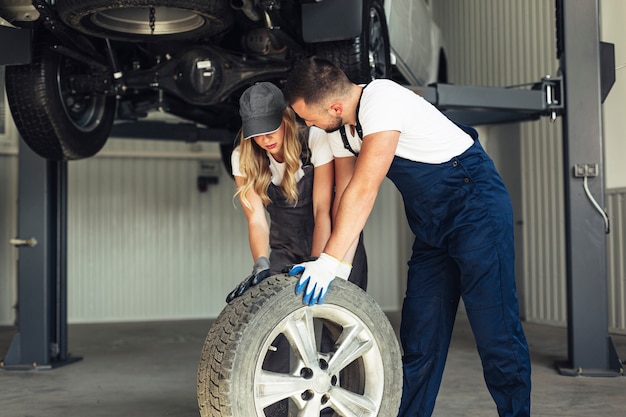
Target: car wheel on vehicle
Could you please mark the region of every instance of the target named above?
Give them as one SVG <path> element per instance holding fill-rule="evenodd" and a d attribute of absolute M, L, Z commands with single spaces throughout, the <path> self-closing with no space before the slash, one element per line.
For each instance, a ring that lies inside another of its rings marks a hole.
<path fill-rule="evenodd" d="M 402 384 L 402 373 L 400 349 L 393 329 L 384 313 L 370 296 L 354 284 L 340 279 L 333 280 L 324 304 L 312 306 L 303 305 L 302 298 L 294 293 L 296 280 L 286 275 L 275 275 L 267 279 L 227 305 L 210 328 L 202 350 L 198 371 L 198 400 L 201 417 L 260 417 L 277 404 L 285 404 L 291 415 L 319 416 L 334 411 L 336 415 L 395 416 L 399 407 Z M 269 370 L 267 359 L 276 351 L 280 337 L 286 339 L 289 352 L 278 349 L 290 358 L 288 368 L 283 372 Z"/>
<path fill-rule="evenodd" d="M 68 25 L 89 35 L 127 41 L 173 39 L 184 39 L 215 35 L 226 30 L 232 22 L 232 11 L 228 1 L 220 0 L 118 0 L 114 2 L 107 0 L 57 0 L 57 10 L 61 19 Z"/>
<path fill-rule="evenodd" d="M 366 83 L 374 79 L 391 77 L 392 69 L 390 59 L 390 40 L 382 0 L 365 0 L 363 4 L 362 34 L 353 40 L 347 41 L 330 42 L 314 44 L 312 48 L 316 55 L 329 59 L 341 67 L 351 81 L 358 83 Z"/>
<path fill-rule="evenodd" d="M 44 158 L 52 160 L 73 160 L 93 156 L 103 147 L 107 140 L 114 122 L 116 104 L 115 97 L 93 92 L 78 92 L 71 84 L 74 76 L 93 72 L 88 66 L 63 55 L 53 50 L 54 43 L 51 37 L 44 39 L 40 36 L 35 38 L 32 62 L 27 65 L 7 66 L 5 72 L 5 82 L 7 97 L 16 126 L 25 141 L 33 151 Z"/>

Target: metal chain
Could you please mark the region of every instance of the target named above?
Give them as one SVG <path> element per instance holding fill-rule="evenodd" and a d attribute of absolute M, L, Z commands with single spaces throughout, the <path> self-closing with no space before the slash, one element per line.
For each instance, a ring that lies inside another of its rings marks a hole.
<path fill-rule="evenodd" d="M 150 6 L 149 9 L 149 24 L 151 35 L 153 35 L 154 34 L 156 21 L 155 15 L 156 11 L 154 7 Z"/>

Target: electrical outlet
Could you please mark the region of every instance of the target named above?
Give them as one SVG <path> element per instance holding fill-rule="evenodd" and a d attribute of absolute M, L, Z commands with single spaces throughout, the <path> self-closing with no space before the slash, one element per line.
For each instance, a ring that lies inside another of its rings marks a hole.
<path fill-rule="evenodd" d="M 598 164 L 589 163 L 591 164 L 576 164 L 574 167 L 574 177 L 594 177 L 598 176 Z"/>

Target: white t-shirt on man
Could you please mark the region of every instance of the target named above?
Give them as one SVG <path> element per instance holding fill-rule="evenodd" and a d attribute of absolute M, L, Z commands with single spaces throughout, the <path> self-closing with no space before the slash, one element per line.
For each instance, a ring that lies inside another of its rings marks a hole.
<path fill-rule="evenodd" d="M 363 137 L 376 132 L 391 130 L 399 131 L 401 135 L 394 155 L 413 161 L 436 164 L 445 162 L 461 154 L 473 144 L 473 139 L 465 132 L 457 126 L 434 106 L 416 93 L 390 80 L 378 79 L 369 83 L 363 91 L 358 117 L 362 127 Z M 339 131 L 328 134 L 334 157 L 345 157 L 354 155 L 345 148 Z M 356 132 L 352 135 L 349 128 L 345 128 L 350 146 L 356 152 L 360 152 L 361 140 Z"/>

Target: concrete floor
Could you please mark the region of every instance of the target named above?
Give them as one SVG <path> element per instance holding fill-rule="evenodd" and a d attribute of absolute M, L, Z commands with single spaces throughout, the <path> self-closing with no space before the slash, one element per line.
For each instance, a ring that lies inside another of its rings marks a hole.
<path fill-rule="evenodd" d="M 22 371 L 0 370 L 0 417 L 199 417 L 196 400 L 196 373 L 200 351 L 211 320 L 191 321 L 69 325 L 69 351 L 75 356 L 81 356 L 83 360 L 50 370 Z M 572 377 L 559 375 L 553 364 L 567 358 L 567 329 L 534 324 L 524 324 L 531 351 L 533 367 L 532 415 L 536 417 L 626 416 L 626 377 Z M 497 416 L 494 405 L 484 385 L 479 361 L 466 318 L 459 314 L 444 378 L 434 415 L 438 417 L 484 417 Z M 14 331 L 11 327 L 0 327 L 0 356 L 5 354 Z M 626 335 L 612 335 L 622 360 L 626 357 Z M 390 315 L 392 323 L 397 324 L 397 314 Z"/>

